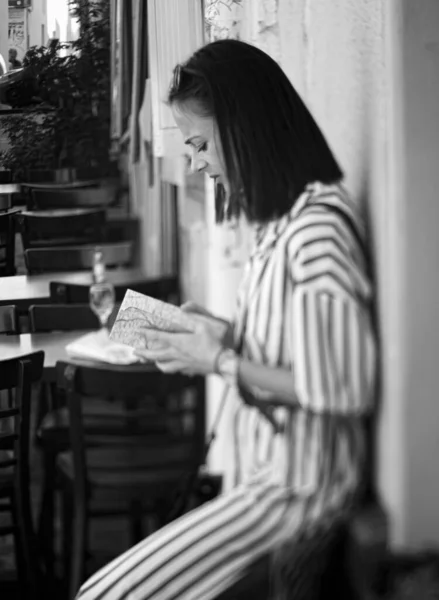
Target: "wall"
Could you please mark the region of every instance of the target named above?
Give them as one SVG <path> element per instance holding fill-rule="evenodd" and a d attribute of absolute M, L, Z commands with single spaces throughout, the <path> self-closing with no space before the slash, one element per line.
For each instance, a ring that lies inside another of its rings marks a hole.
<path fill-rule="evenodd" d="M 28 27 L 29 47 L 36 46 L 46 45 L 49 37 L 47 23 L 47 0 L 33 0 L 32 9 L 28 13 Z M 44 29 L 41 29 L 43 25 Z"/>
<path fill-rule="evenodd" d="M 406 496 L 407 500 L 407 537 L 417 545 L 425 541 L 439 542 L 439 405 L 438 401 L 439 383 L 439 324 L 438 311 L 439 285 L 437 266 L 439 254 L 439 237 L 437 227 L 439 215 L 439 3 L 435 0 L 403 0 L 401 20 L 401 62 L 404 68 L 401 84 L 402 143 L 401 172 L 403 206 L 401 220 L 402 238 L 402 261 L 405 266 L 402 292 L 404 333 L 404 353 L 400 371 L 403 402 L 406 407 L 405 440 L 404 446 L 407 458 Z"/>
<path fill-rule="evenodd" d="M 8 67 L 8 2 L 0 2 L 0 53 L 3 57 L 6 63 L 6 67 Z"/>
<path fill-rule="evenodd" d="M 437 228 L 439 220 L 439 171 L 437 161 L 439 151 L 439 3 L 435 0 L 331 0 L 244 0 L 243 7 L 232 13 L 223 10 L 222 26 L 267 51 L 279 61 L 311 109 L 345 170 L 347 187 L 368 216 L 377 275 L 383 374 L 378 439 L 379 467 L 376 480 L 383 500 L 389 512 L 391 541 L 394 546 L 415 548 L 430 542 L 439 543 L 439 462 L 436 455 L 439 444 L 439 408 L 437 398 L 439 374 L 435 359 L 439 354 L 439 322 L 436 309 L 439 286 L 435 271 L 439 247 Z M 230 420 L 225 419 L 212 460 L 217 468 L 229 468 Z M 228 292 L 217 279 L 215 290 L 224 290 L 211 298 L 211 308 L 232 310 L 237 285 L 229 283 Z M 211 260 L 211 268 L 218 264 L 218 252 Z M 230 273 L 222 272 L 224 281 Z"/>
<path fill-rule="evenodd" d="M 68 0 L 42 0 L 46 2 L 47 10 L 47 22 L 48 38 L 58 38 L 62 42 L 67 42 L 77 39 L 79 30 L 79 26 L 77 22 L 71 19 L 68 6 Z"/>

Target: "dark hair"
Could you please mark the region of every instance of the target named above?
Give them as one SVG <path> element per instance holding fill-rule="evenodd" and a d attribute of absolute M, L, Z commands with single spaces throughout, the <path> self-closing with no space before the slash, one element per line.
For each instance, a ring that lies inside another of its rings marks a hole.
<path fill-rule="evenodd" d="M 255 47 L 241 41 L 228 39 L 210 43 L 199 49 L 184 63 L 176 66 L 168 97 L 168 103 L 183 103 L 193 100 L 204 115 L 210 115 L 215 119 L 222 147 L 228 181 L 232 194 L 226 211 L 223 193 L 217 202 L 217 219 L 221 221 L 239 213 L 243 209 L 250 221 L 265 222 L 287 213 L 308 184 L 317 181 L 330 184 L 339 181 L 343 175 L 324 137 L 309 111 L 279 65 L 267 54 Z"/>

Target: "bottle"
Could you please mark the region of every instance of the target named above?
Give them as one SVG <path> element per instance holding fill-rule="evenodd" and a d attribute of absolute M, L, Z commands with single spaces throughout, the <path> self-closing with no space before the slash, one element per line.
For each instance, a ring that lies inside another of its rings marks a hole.
<path fill-rule="evenodd" d="M 106 282 L 106 269 L 103 257 L 103 254 L 101 250 L 97 248 L 94 253 L 93 261 L 92 274 L 93 284 L 101 284 Z"/>
<path fill-rule="evenodd" d="M 102 331 L 107 328 L 108 321 L 114 309 L 115 303 L 115 292 L 114 287 L 111 283 L 107 281 L 106 270 L 102 251 L 96 248 L 93 259 L 92 278 L 93 282 L 89 291 L 89 305 L 93 312 L 98 316 Z"/>

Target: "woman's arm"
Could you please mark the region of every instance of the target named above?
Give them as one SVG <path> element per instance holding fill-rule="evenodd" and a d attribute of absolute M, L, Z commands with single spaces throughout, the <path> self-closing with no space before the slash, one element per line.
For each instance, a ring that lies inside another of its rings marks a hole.
<path fill-rule="evenodd" d="M 284 341 L 291 359 L 291 370 L 270 367 L 253 363 L 243 358 L 238 364 L 238 383 L 244 389 L 254 393 L 257 400 L 268 403 L 299 405 L 314 412 L 361 413 L 368 409 L 373 399 L 376 369 L 376 343 L 371 314 L 371 299 L 372 289 L 360 259 L 361 251 L 349 227 L 338 215 L 329 213 L 306 227 L 301 226 L 287 250 L 287 258 L 291 279 L 290 292 L 285 311 L 290 316 L 284 323 Z"/>
<path fill-rule="evenodd" d="M 265 402 L 271 405 L 278 404 L 289 406 L 297 406 L 298 403 L 295 391 L 294 379 L 291 371 L 280 368 L 274 368 L 259 364 L 243 359 L 238 359 L 238 384 L 241 389 L 244 397 L 247 390 L 258 400 Z"/>

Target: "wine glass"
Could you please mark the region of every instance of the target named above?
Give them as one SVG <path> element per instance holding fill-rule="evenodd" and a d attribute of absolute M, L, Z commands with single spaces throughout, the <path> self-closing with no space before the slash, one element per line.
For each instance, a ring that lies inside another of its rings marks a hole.
<path fill-rule="evenodd" d="M 106 331 L 109 318 L 114 310 L 115 302 L 115 297 L 114 286 L 110 283 L 105 282 L 101 283 L 95 283 L 90 286 L 89 295 L 89 304 L 92 311 L 96 314 L 99 319 L 102 331 Z"/>

